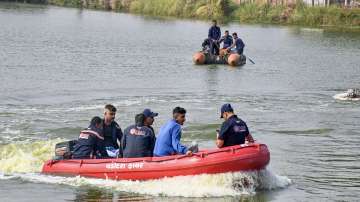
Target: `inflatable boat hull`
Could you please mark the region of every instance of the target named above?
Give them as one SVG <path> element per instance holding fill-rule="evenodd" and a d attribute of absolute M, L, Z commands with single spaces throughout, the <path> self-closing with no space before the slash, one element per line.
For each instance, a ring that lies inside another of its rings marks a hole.
<path fill-rule="evenodd" d="M 215 64 L 223 64 L 233 66 L 240 66 L 246 64 L 246 56 L 244 55 L 239 55 L 235 53 L 227 54 L 220 54 L 219 56 L 213 55 L 210 54 L 202 51 L 198 52 L 196 52 L 193 56 L 193 60 L 194 64 L 198 65 Z"/>
<path fill-rule="evenodd" d="M 191 156 L 179 155 L 163 157 L 131 158 L 103 159 L 91 159 L 77 160 L 73 159 L 67 160 L 48 160 L 43 166 L 42 173 L 46 174 L 66 176 L 78 176 L 118 180 L 142 180 L 157 179 L 167 177 L 206 174 L 210 174 L 232 172 L 240 171 L 259 170 L 265 168 L 270 160 L 270 154 L 266 145 L 255 143 L 253 144 L 235 146 L 219 149 L 201 151 Z"/>

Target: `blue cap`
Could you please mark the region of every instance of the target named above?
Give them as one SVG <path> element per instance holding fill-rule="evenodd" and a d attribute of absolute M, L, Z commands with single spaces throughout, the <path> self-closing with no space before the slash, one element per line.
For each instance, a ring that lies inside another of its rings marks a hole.
<path fill-rule="evenodd" d="M 154 117 L 158 116 L 158 113 L 155 113 L 153 112 L 149 109 L 144 109 L 143 113 L 145 117 Z"/>
<path fill-rule="evenodd" d="M 226 112 L 233 112 L 233 110 L 232 106 L 228 103 L 223 105 L 222 104 L 221 110 L 221 114 L 220 118 L 223 118 L 223 113 Z"/>

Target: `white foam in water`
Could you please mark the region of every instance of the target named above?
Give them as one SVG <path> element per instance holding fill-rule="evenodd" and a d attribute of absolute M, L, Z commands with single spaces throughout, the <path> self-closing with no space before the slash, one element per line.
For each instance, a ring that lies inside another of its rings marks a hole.
<path fill-rule="evenodd" d="M 14 130 L 9 128 L 5 128 L 5 129 L 2 133 L 15 135 L 19 135 L 21 132 L 21 130 Z"/>
<path fill-rule="evenodd" d="M 251 195 L 256 193 L 255 190 L 267 190 L 283 188 L 291 184 L 291 180 L 285 176 L 279 176 L 274 174 L 268 170 L 261 170 L 263 171 L 243 172 L 216 174 L 206 174 L 194 176 L 181 176 L 156 180 L 140 181 L 126 181 L 128 180 L 117 181 L 101 179 L 96 179 L 80 177 L 67 177 L 51 176 L 31 173 L 25 174 L 13 174 L 8 176 L 4 175 L 0 175 L 0 179 L 6 179 L 19 178 L 23 180 L 39 183 L 60 184 L 78 187 L 79 186 L 91 186 L 125 192 L 157 196 L 170 196 L 193 197 L 213 197 L 228 196 Z"/>

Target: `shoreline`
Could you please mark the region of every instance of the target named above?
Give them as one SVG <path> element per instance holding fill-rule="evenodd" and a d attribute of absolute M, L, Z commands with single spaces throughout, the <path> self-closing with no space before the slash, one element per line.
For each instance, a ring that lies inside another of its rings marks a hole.
<path fill-rule="evenodd" d="M 148 17 L 178 19 L 207 20 L 216 19 L 223 24 L 234 23 L 256 25 L 270 25 L 289 26 L 313 28 L 318 28 L 343 32 L 349 31 L 354 32 L 360 31 L 360 8 L 344 8 L 332 6 L 326 7 L 310 7 L 299 1 L 295 4 L 283 5 L 257 4 L 251 3 L 237 5 L 230 0 L 173 0 L 46 0 L 29 0 L 24 3 L 83 9 L 108 11 L 112 12 L 132 14 Z M 16 1 L 7 1 L 11 3 Z"/>
<path fill-rule="evenodd" d="M 355 30 L 360 30 L 360 8 L 343 8 L 334 6 L 322 7 L 317 6 L 313 7 L 305 5 L 302 1 L 298 1 L 294 4 L 282 5 L 260 4 L 253 3 L 241 4 L 236 4 L 231 0 L 136 0 L 48 0 L 48 4 L 52 5 L 109 11 L 134 14 L 138 15 L 156 17 L 167 17 L 179 19 L 184 19 L 207 20 L 216 19 L 220 22 L 229 23 L 259 24 L 274 25 L 289 25 L 322 28 L 329 28 Z"/>

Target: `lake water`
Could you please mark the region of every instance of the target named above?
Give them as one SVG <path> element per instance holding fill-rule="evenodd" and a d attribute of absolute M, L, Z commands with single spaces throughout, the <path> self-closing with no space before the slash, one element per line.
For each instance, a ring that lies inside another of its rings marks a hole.
<path fill-rule="evenodd" d="M 347 33 L 295 27 L 228 24 L 220 26 L 224 30 L 237 31 L 246 44 L 245 52 L 255 63 L 236 68 L 221 65 L 199 66 L 192 65 L 192 54 L 200 49 L 201 42 L 206 36 L 210 23 L 201 21 L 149 18 L 127 14 L 56 7 L 0 3 L 0 201 L 219 201 L 357 201 L 360 197 L 360 102 L 338 101 L 331 97 L 349 88 L 360 87 L 360 32 Z M 266 171 L 177 178 L 144 182 L 94 180 L 79 177 L 71 178 L 46 176 L 39 174 L 43 162 L 52 157 L 54 144 L 62 140 L 74 139 L 87 124 L 92 116 L 101 115 L 104 104 L 113 103 L 118 109 L 116 119 L 123 129 L 132 123 L 136 114 L 149 107 L 160 114 L 155 120 L 155 131 L 170 118 L 172 109 L 178 105 L 188 110 L 182 141 L 187 144 L 195 140 L 204 148 L 214 148 L 215 131 L 221 123 L 219 116 L 220 105 L 227 102 L 231 103 L 240 117 L 247 122 L 252 134 L 257 140 L 267 144 L 271 153 L 271 161 Z M 243 189 L 235 189 L 233 184 L 244 178 L 253 180 L 253 186 Z"/>

